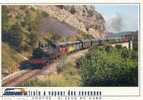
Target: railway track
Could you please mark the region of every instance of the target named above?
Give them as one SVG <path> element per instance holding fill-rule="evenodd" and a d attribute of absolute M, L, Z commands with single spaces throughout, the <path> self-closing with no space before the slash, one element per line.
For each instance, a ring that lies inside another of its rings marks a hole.
<path fill-rule="evenodd" d="M 30 71 L 28 70 L 21 70 L 23 71 L 19 71 L 11 74 L 7 76 L 2 79 L 2 86 L 3 86 L 13 80 L 19 76 L 23 76 L 22 75 L 27 73 L 28 72 Z"/>
<path fill-rule="evenodd" d="M 45 69 L 47 67 L 53 66 L 53 64 L 54 64 L 58 61 L 56 60 L 52 63 L 46 64 L 48 65 L 42 68 L 44 69 L 36 69 L 32 70 L 34 69 L 23 70 L 19 71 L 8 76 L 3 78 L 2 82 L 2 86 L 7 87 L 13 87 L 17 86 L 27 80 L 30 79 L 30 78 L 35 76 L 41 73 L 41 71 Z"/>
<path fill-rule="evenodd" d="M 26 80 L 39 73 L 41 71 L 37 69 L 35 70 L 27 70 L 20 73 L 12 77 L 9 77 L 3 80 L 2 85 L 2 86 L 7 87 L 11 87 L 16 86 L 20 84 Z"/>

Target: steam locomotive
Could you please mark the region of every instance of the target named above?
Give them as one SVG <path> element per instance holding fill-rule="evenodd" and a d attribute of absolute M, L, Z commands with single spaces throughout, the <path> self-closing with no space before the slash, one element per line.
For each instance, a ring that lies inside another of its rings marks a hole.
<path fill-rule="evenodd" d="M 106 41 L 107 43 L 107 41 L 111 43 L 112 42 L 128 41 L 128 39 L 125 35 L 124 37 L 115 37 L 117 38 L 108 37 L 103 39 L 99 39 L 83 40 L 71 42 L 68 42 L 56 44 L 52 43 L 48 44 L 49 43 L 39 43 L 39 47 L 34 50 L 33 52 L 33 56 L 30 61 L 32 68 L 33 69 L 38 69 L 36 68 L 40 69 L 47 65 L 47 63 L 52 63 L 52 61 L 56 59 L 62 55 L 71 53 L 77 51 L 84 49 L 89 48 L 92 46 L 97 45 L 97 46 L 99 45 L 103 45 Z"/>

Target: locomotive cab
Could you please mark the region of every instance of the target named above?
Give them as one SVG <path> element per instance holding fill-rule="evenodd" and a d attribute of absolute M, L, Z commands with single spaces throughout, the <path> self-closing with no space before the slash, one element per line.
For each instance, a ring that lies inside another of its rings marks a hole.
<path fill-rule="evenodd" d="M 42 44 L 38 47 L 43 51 L 44 55 L 41 57 L 45 57 L 49 59 L 53 59 L 57 57 L 59 54 L 59 47 L 55 44 L 51 42 L 49 42 L 45 44 Z"/>

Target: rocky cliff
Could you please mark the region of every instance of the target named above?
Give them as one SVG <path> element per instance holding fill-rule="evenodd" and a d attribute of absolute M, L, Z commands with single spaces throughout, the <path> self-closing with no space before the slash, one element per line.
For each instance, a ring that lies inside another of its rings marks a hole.
<path fill-rule="evenodd" d="M 97 38 L 98 37 L 100 37 L 104 35 L 105 26 L 104 25 L 105 22 L 104 19 L 101 14 L 96 11 L 94 6 L 87 6 L 83 5 L 69 6 L 70 5 L 66 6 L 60 5 L 55 6 L 51 5 L 47 6 L 48 5 L 43 6 L 43 5 L 41 6 L 37 6 L 37 8 L 39 8 L 44 11 L 48 13 L 50 17 L 53 17 L 57 19 L 62 22 L 66 23 L 75 28 L 80 32 L 84 32 L 86 34 L 90 34 Z"/>

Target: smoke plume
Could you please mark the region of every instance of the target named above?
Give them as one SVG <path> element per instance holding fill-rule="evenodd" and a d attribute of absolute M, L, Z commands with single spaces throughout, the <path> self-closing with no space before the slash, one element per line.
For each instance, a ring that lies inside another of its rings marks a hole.
<path fill-rule="evenodd" d="M 122 30 L 123 24 L 123 20 L 120 14 L 117 13 L 115 16 L 110 19 L 107 29 L 108 29 L 113 32 L 120 32 Z"/>

